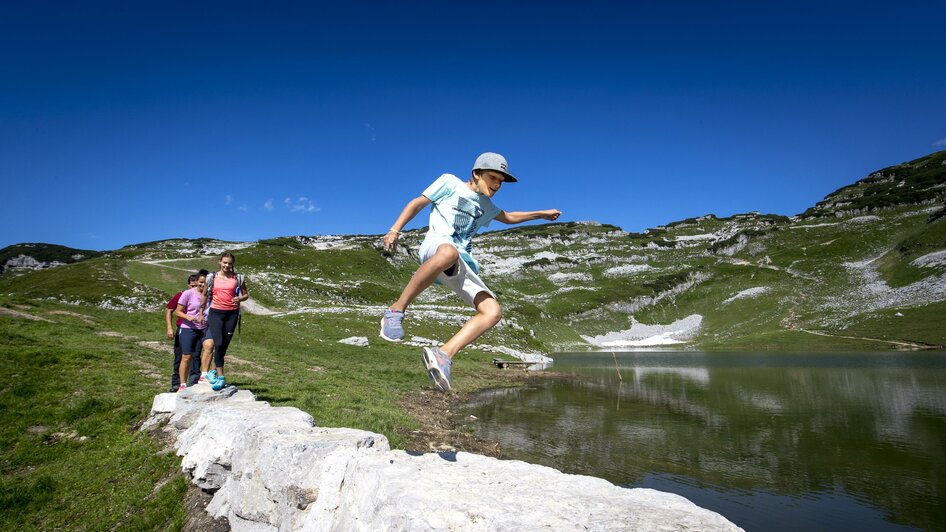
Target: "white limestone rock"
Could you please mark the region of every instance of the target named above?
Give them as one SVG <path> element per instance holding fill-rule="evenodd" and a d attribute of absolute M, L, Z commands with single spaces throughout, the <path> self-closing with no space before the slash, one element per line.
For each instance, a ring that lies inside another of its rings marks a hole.
<path fill-rule="evenodd" d="M 310 513 L 302 529 L 309 530 L 491 530 L 496 531 L 534 529 L 561 530 L 740 530 L 719 514 L 700 508 L 683 497 L 648 489 L 626 489 L 594 477 L 565 474 L 553 469 L 517 461 L 504 461 L 463 452 L 415 455 L 399 451 L 382 453 L 365 453 L 352 458 L 333 507 Z"/>
<path fill-rule="evenodd" d="M 274 408 L 263 402 L 235 402 L 218 405 L 207 405 L 193 424 L 178 437 L 179 448 L 177 454 L 183 457 L 182 468 L 194 477 L 194 482 L 203 489 L 214 490 L 220 488 L 233 467 L 232 458 L 255 439 L 257 433 L 264 432 L 280 433 L 311 428 L 313 424 L 311 416 L 297 409 L 288 407 Z"/>
<path fill-rule="evenodd" d="M 174 411 L 176 405 L 177 393 L 162 393 L 155 396 L 151 410 L 151 414 L 160 413 L 170 413 Z"/>
<path fill-rule="evenodd" d="M 182 468 L 194 484 L 215 494 L 206 510 L 214 517 L 225 517 L 234 531 L 321 530 L 513 530 L 518 529 L 585 530 L 639 529 L 656 530 L 739 530 L 722 516 L 697 506 L 682 497 L 647 489 L 625 489 L 598 478 L 564 474 L 553 469 L 516 461 L 506 461 L 465 453 L 420 454 L 391 450 L 385 436 L 355 429 L 315 427 L 311 415 L 291 407 L 277 407 L 255 400 L 249 391 L 215 393 L 198 385 L 180 394 L 162 394 L 154 400 L 150 422 L 171 417 L 165 430 L 173 436 L 178 455 L 182 456 Z"/>
<path fill-rule="evenodd" d="M 235 514 L 242 519 L 273 525 L 298 522 L 302 517 L 302 512 L 318 499 L 322 482 L 322 464 L 329 455 L 339 453 L 347 456 L 371 449 L 389 450 L 386 438 L 369 432 L 344 428 L 312 428 L 305 430 L 279 431 L 265 430 L 255 431 L 232 456 L 232 478 L 225 493 L 218 492 L 213 500 L 226 496 L 231 512 L 215 516 Z"/>
<path fill-rule="evenodd" d="M 361 347 L 365 347 L 369 346 L 369 341 L 367 337 L 362 337 L 354 336 L 340 340 L 339 339 L 339 343 Z"/>

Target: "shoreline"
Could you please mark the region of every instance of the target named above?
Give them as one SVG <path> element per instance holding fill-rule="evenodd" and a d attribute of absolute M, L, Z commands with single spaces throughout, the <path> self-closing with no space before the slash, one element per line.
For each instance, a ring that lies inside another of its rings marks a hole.
<path fill-rule="evenodd" d="M 534 383 L 560 379 L 575 379 L 581 377 L 571 374 L 546 370 L 536 371 L 529 371 L 521 369 L 502 369 L 500 379 L 509 386 L 495 386 L 496 376 L 490 375 L 493 385 L 476 388 L 469 392 L 455 392 L 447 394 L 431 389 L 424 389 L 406 394 L 398 404 L 418 423 L 417 429 L 401 428 L 398 432 L 409 444 L 410 448 L 405 450 L 423 452 L 446 452 L 461 451 L 503 459 L 503 450 L 499 442 L 484 440 L 467 430 L 457 411 L 459 407 L 469 402 L 474 395 L 495 389 L 524 387 Z M 464 377 L 476 379 L 491 369 L 480 372 L 469 373 Z"/>

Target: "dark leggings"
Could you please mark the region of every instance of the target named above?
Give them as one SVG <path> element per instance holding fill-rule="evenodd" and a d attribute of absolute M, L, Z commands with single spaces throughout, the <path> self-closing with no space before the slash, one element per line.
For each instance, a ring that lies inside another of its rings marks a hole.
<path fill-rule="evenodd" d="M 214 362 L 216 367 L 224 368 L 224 358 L 236 327 L 239 314 L 239 310 L 232 310 L 226 311 L 211 308 L 208 317 L 208 328 L 213 339 L 214 343 Z"/>

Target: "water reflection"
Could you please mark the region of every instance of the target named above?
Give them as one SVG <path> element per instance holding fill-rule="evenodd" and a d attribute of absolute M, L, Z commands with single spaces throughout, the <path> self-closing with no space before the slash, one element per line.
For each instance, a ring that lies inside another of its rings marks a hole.
<path fill-rule="evenodd" d="M 559 354 L 553 369 L 575 373 L 576 380 L 549 382 L 529 390 L 504 390 L 483 394 L 465 411 L 478 417 L 475 426 L 479 436 L 500 442 L 508 455 L 570 472 L 604 477 L 620 485 L 657 487 L 678 492 L 704 506 L 716 509 L 741 526 L 770 530 L 817 526 L 817 515 L 834 529 L 893 528 L 903 525 L 928 529 L 946 529 L 946 356 L 939 354 L 885 354 L 769 355 L 673 353 Z"/>

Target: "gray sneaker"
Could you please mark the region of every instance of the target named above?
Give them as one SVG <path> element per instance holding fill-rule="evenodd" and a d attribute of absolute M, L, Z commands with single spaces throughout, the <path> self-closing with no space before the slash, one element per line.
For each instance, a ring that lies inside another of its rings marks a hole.
<path fill-rule="evenodd" d="M 430 348 L 426 347 L 422 349 L 422 359 L 429 376 L 435 388 L 443 392 L 448 392 L 451 390 L 450 377 L 450 373 L 452 362 L 450 358 L 438 348 Z"/>
<path fill-rule="evenodd" d="M 404 311 L 396 311 L 386 310 L 381 321 L 381 325 L 380 336 L 388 341 L 399 342 L 403 340 L 404 336 L 404 331 L 402 326 L 402 322 L 404 315 Z"/>

